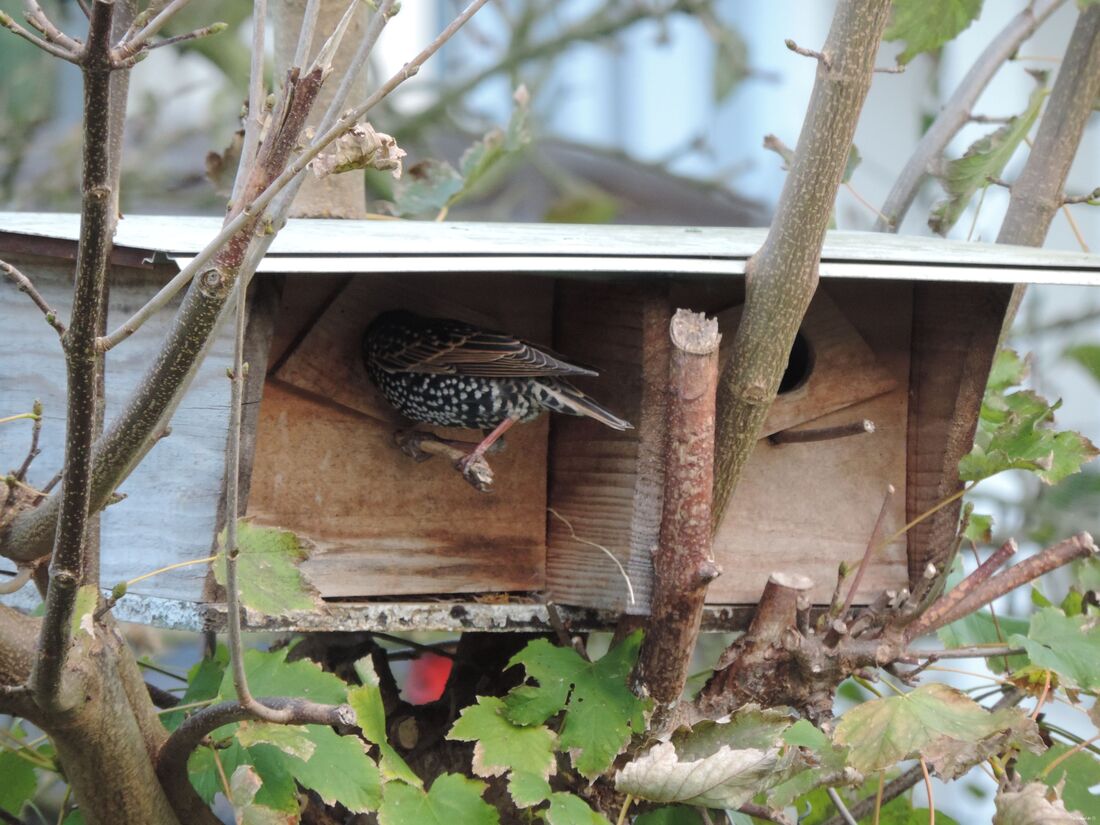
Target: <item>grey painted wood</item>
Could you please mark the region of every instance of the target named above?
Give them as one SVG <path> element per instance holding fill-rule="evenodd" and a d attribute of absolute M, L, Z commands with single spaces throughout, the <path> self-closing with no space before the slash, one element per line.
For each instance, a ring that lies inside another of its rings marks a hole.
<path fill-rule="evenodd" d="M 128 498 L 107 508 L 103 515 L 102 582 L 106 588 L 166 565 L 210 555 L 223 466 L 228 420 L 229 385 L 225 371 L 232 361 L 232 330 L 225 323 L 171 422 L 172 435 L 160 441 L 120 489 Z M 42 486 L 62 465 L 65 422 L 65 365 L 58 338 L 29 299 L 6 283 L 0 283 L 0 330 L 19 341 L 0 350 L 0 417 L 30 410 L 34 398 L 44 405 L 44 421 L 40 445 L 42 450 L 29 475 L 31 485 Z M 118 414 L 156 352 L 177 305 L 173 303 L 107 356 L 107 420 Z M 111 279 L 110 322 L 120 323 L 146 301 L 163 282 L 163 276 L 137 270 L 116 268 Z M 199 601 L 208 565 L 196 565 L 154 577 L 134 586 L 131 592 L 148 596 L 169 596 L 184 601 Z M 48 302 L 67 320 L 70 309 L 71 268 L 62 265 L 33 263 L 15 258 L 11 261 L 33 280 Z M 0 466 L 5 470 L 18 466 L 27 452 L 31 426 L 29 420 L 0 425 Z M 11 569 L 10 562 L 0 559 L 0 569 Z"/>

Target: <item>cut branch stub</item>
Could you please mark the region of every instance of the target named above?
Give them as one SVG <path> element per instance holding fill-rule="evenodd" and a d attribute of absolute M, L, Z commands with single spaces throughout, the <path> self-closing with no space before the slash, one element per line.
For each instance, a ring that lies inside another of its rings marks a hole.
<path fill-rule="evenodd" d="M 661 729 L 682 694 L 699 629 L 708 584 L 721 573 L 711 554 L 711 515 L 714 443 L 714 411 L 720 336 L 716 320 L 682 309 L 674 314 L 670 327 L 672 347 L 668 380 L 667 437 L 665 449 L 664 490 L 659 542 L 654 555 L 654 598 L 636 673 L 637 686 L 657 700 L 652 726 Z"/>

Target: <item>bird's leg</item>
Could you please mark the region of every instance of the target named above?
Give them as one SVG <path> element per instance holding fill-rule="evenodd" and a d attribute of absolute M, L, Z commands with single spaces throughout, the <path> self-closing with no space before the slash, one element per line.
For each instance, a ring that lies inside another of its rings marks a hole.
<path fill-rule="evenodd" d="M 508 417 L 499 424 L 467 455 L 456 462 L 456 466 L 466 475 L 469 469 L 475 462 L 479 462 L 496 441 L 501 438 L 512 425 L 516 423 L 516 419 Z"/>

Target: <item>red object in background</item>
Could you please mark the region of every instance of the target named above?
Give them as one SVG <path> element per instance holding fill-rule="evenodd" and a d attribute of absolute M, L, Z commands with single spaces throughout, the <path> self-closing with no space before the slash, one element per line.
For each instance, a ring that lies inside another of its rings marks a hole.
<path fill-rule="evenodd" d="M 404 690 L 406 700 L 415 705 L 430 703 L 439 699 L 444 690 L 452 668 L 452 659 L 431 653 L 426 653 L 411 663 Z"/>

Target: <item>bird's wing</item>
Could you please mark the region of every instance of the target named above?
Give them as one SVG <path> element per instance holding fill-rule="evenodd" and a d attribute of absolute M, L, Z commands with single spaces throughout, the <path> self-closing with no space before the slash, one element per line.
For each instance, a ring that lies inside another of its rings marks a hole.
<path fill-rule="evenodd" d="M 382 367 L 390 371 L 455 374 L 483 377 L 521 377 L 598 375 L 594 370 L 568 362 L 557 353 L 505 334 L 484 330 L 459 322 L 435 324 L 408 340 L 405 346 L 391 350 L 378 359 Z"/>

